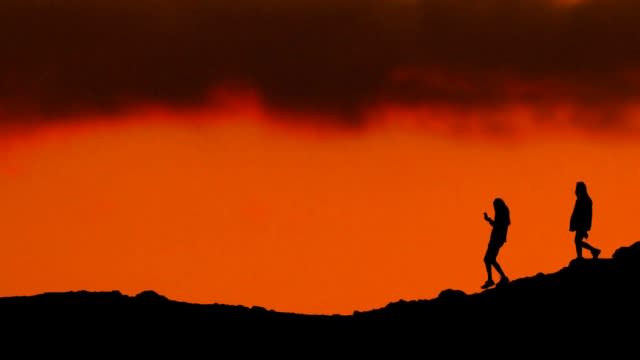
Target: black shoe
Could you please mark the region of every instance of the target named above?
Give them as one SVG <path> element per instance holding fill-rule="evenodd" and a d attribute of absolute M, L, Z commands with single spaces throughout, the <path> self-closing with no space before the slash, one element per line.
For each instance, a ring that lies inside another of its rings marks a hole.
<path fill-rule="evenodd" d="M 592 254 L 594 259 L 598 259 L 599 255 L 600 255 L 601 251 L 600 249 L 594 249 L 592 252 Z"/>
<path fill-rule="evenodd" d="M 502 277 L 498 283 L 497 286 L 500 286 L 508 284 L 510 281 L 506 276 L 504 277 Z"/>
<path fill-rule="evenodd" d="M 493 280 L 488 280 L 480 287 L 483 289 L 487 289 L 491 287 L 495 284 Z"/>

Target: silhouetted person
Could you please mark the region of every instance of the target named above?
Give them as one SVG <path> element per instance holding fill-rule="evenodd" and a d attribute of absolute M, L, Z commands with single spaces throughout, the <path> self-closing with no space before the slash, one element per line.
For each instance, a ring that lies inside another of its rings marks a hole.
<path fill-rule="evenodd" d="M 483 290 L 495 285 L 492 276 L 492 265 L 501 276 L 499 283 L 499 285 L 508 283 L 509 279 L 505 274 L 497 261 L 497 257 L 500 249 L 506 241 L 507 233 L 510 222 L 510 216 L 508 207 L 500 197 L 493 200 L 494 214 L 494 219 L 490 218 L 485 211 L 484 218 L 492 227 L 492 229 L 488 246 L 484 259 L 487 273 L 487 280 L 481 287 Z"/>
<path fill-rule="evenodd" d="M 587 192 L 586 184 L 583 182 L 577 182 L 575 192 L 577 198 L 573 210 L 570 221 L 570 227 L 569 231 L 575 232 L 575 242 L 577 259 L 582 259 L 582 248 L 585 248 L 591 251 L 593 258 L 598 258 L 601 250 L 592 246 L 583 240 L 589 237 L 588 233 L 591 229 L 592 219 L 592 201 Z"/>

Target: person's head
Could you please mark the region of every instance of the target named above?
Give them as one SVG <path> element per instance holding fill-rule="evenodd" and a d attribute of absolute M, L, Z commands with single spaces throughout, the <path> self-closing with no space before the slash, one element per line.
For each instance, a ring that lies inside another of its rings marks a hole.
<path fill-rule="evenodd" d="M 504 220 L 506 222 L 506 226 L 510 224 L 510 219 L 509 210 L 506 204 L 503 199 L 502 199 L 498 197 L 494 199 L 493 204 L 494 210 L 495 212 L 496 220 L 499 218 Z"/>
<path fill-rule="evenodd" d="M 507 208 L 506 204 L 503 199 L 499 198 L 495 198 L 493 202 L 494 209 L 495 211 L 499 211 L 503 210 Z"/>
<path fill-rule="evenodd" d="M 587 188 L 585 183 L 581 181 L 580 181 L 576 183 L 576 186 L 575 193 L 577 197 L 582 197 L 587 196 Z"/>

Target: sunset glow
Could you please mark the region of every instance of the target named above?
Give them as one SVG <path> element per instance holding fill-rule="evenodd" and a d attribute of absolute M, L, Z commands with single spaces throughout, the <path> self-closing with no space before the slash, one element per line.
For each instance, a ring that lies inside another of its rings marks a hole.
<path fill-rule="evenodd" d="M 568 224 L 575 182 L 584 179 L 594 200 L 594 224 L 591 239 L 608 257 L 615 248 L 638 240 L 630 226 L 640 209 L 640 194 L 636 190 L 640 152 L 636 134 L 611 130 L 609 135 L 563 125 L 539 123 L 526 107 L 494 111 L 492 116 L 511 118 L 513 137 L 479 125 L 460 129 L 446 124 L 467 123 L 470 117 L 488 117 L 490 113 L 463 114 L 439 110 L 387 108 L 373 111 L 365 126 L 358 128 L 296 126 L 283 114 L 268 111 L 257 102 L 245 99 L 225 108 L 205 108 L 189 111 L 147 107 L 112 116 L 85 116 L 80 123 L 73 118 L 3 135 L 0 171 L 3 228 L 0 264 L 0 297 L 70 290 L 119 290 L 132 295 L 149 288 L 178 301 L 257 305 L 281 311 L 312 313 L 347 313 L 380 307 L 392 301 L 431 298 L 448 287 L 476 293 L 485 278 L 482 260 L 491 228 L 481 219 L 484 211 L 492 213 L 491 202 L 496 195 L 504 198 L 511 209 L 512 226 L 499 260 L 512 279 L 558 270 L 575 255 Z M 638 117 L 626 122 L 638 125 Z"/>
<path fill-rule="evenodd" d="M 588 239 L 609 258 L 615 249 L 638 240 L 631 226 L 640 210 L 638 159 L 640 155 L 640 1 L 634 0 L 241 0 L 120 1 L 104 0 L 4 0 L 0 14 L 0 42 L 6 50 L 0 58 L 0 229 L 0 297 L 72 290 L 119 291 L 131 295 L 150 289 L 177 301 L 236 304 L 300 313 L 347 313 L 381 307 L 392 301 L 432 298 L 449 288 L 475 293 L 486 278 L 483 260 L 491 228 L 483 219 L 483 211 L 492 214 L 492 199 L 502 197 L 510 208 L 512 222 L 507 241 L 497 258 L 511 279 L 559 270 L 576 255 L 569 223 L 576 181 L 585 181 L 594 203 L 593 229 Z"/>

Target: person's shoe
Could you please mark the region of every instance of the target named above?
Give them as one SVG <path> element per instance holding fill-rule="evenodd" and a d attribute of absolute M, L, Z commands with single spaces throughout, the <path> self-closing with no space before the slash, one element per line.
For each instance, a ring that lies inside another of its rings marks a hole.
<path fill-rule="evenodd" d="M 495 284 L 493 280 L 488 280 L 480 287 L 483 289 L 487 289 L 491 287 Z"/>
<path fill-rule="evenodd" d="M 509 283 L 510 281 L 507 276 L 501 278 L 497 285 L 498 286 L 504 285 Z"/>
<path fill-rule="evenodd" d="M 601 251 L 600 249 L 594 249 L 592 252 L 592 254 L 594 259 L 598 259 L 599 255 L 600 255 Z"/>

